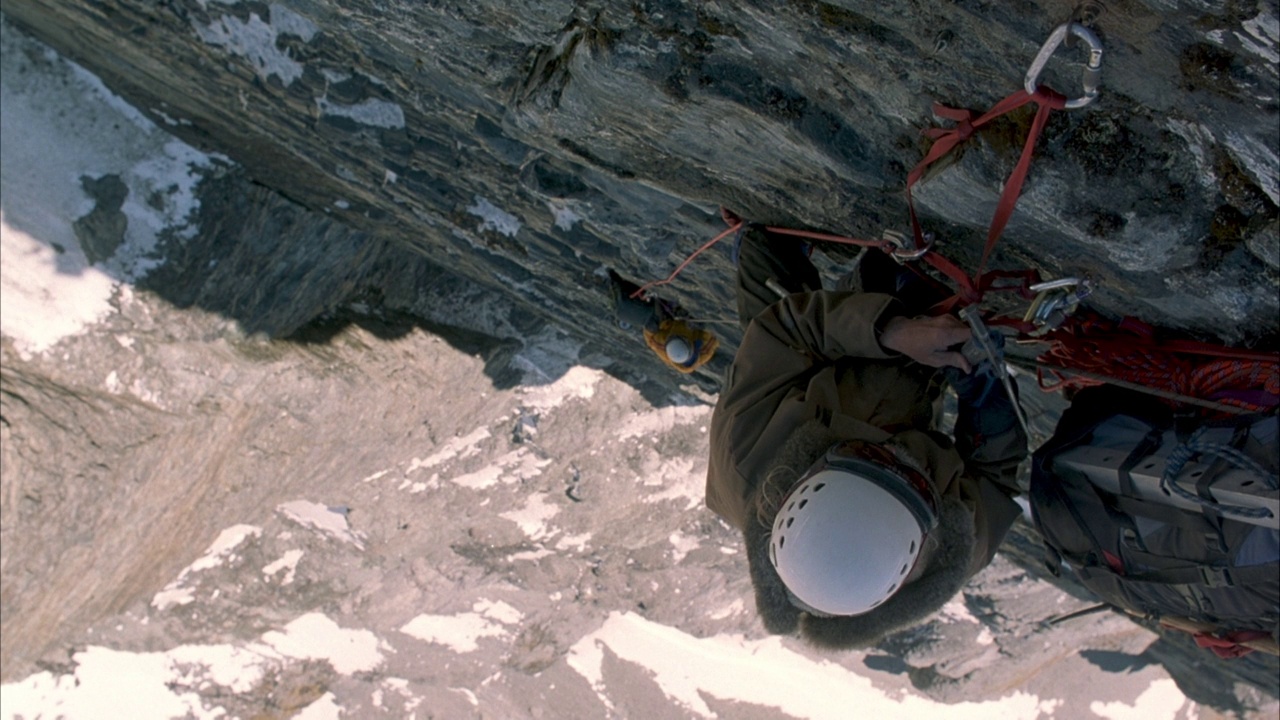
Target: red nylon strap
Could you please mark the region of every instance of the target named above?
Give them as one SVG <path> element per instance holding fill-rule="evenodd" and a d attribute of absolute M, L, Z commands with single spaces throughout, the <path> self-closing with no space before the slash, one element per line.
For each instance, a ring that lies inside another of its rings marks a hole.
<path fill-rule="evenodd" d="M 956 127 L 928 129 L 924 134 L 935 139 L 924 159 L 909 173 L 906 185 L 909 214 L 917 248 L 924 248 L 925 242 L 914 206 L 911 187 L 921 179 L 929 166 L 949 153 L 958 145 L 971 137 L 974 132 L 991 121 L 1030 102 L 1035 102 L 1039 107 L 1027 136 L 1019 161 L 1007 180 L 992 220 L 977 273 L 971 277 L 949 260 L 935 252 L 927 253 L 923 259 L 958 285 L 957 297 L 946 303 L 948 310 L 960 303 L 971 304 L 978 301 L 990 286 L 985 276 L 985 267 L 992 251 L 1012 215 L 1029 169 L 1035 146 L 1051 111 L 1065 107 L 1066 97 L 1041 86 L 1034 95 L 1020 90 L 1005 98 L 975 120 L 971 111 L 934 104 L 934 111 L 938 116 L 955 121 Z"/>
<path fill-rule="evenodd" d="M 1256 631 L 1238 631 L 1221 638 L 1208 633 L 1193 634 L 1193 639 L 1198 646 L 1209 650 L 1219 657 L 1225 659 L 1239 658 L 1254 652 L 1254 648 L 1241 644 L 1246 642 L 1269 639 L 1271 637 L 1268 633 Z"/>

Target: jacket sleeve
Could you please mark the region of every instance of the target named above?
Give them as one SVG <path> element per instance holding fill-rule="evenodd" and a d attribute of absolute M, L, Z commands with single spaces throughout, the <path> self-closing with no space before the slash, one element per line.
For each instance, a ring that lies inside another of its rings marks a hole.
<path fill-rule="evenodd" d="M 1017 483 L 1018 465 L 1028 457 L 1028 440 L 1019 422 L 1011 399 L 1001 384 L 997 383 L 981 402 L 975 404 L 966 400 L 961 392 L 958 415 L 954 432 L 957 450 L 964 462 L 966 475 L 991 482 L 1009 495 L 1020 493 Z"/>
<path fill-rule="evenodd" d="M 1027 438 L 1016 416 L 1011 399 L 998 380 L 981 401 L 974 403 L 961 392 L 959 412 L 955 428 L 956 448 L 964 464 L 962 492 L 975 509 L 975 528 L 977 532 L 977 543 L 970 572 L 975 574 L 989 563 L 1022 509 L 1011 499 L 1020 492 L 1017 484 L 1018 466 L 1027 456 Z"/>
<path fill-rule="evenodd" d="M 756 316 L 747 330 L 735 360 L 735 385 L 746 380 L 753 384 L 790 385 L 800 382 L 799 377 L 815 366 L 826 366 L 843 357 L 886 359 L 896 356 L 880 347 L 879 336 L 883 323 L 898 313 L 896 300 L 890 295 L 845 292 L 817 291 L 789 295 Z"/>

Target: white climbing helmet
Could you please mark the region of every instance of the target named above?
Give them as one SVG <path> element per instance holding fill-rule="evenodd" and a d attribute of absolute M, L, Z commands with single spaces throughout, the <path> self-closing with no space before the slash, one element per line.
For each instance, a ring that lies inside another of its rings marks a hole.
<path fill-rule="evenodd" d="M 667 357 L 673 362 L 679 365 L 687 365 L 693 358 L 693 349 L 688 340 L 679 336 L 672 336 L 666 341 L 665 350 Z"/>
<path fill-rule="evenodd" d="M 889 450 L 875 444 L 853 441 L 834 446 L 791 490 L 774 520 L 768 557 L 794 599 L 820 614 L 838 616 L 857 615 L 872 611 L 899 590 L 918 559 L 927 534 L 936 526 L 939 500 L 931 482 L 915 469 L 900 464 Z"/>

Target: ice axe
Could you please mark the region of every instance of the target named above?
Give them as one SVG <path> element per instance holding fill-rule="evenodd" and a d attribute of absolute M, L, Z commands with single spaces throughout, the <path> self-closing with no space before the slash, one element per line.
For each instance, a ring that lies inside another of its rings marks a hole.
<path fill-rule="evenodd" d="M 973 304 L 960 310 L 958 316 L 970 326 L 972 338 L 961 347 L 961 353 L 975 370 L 982 361 L 989 361 L 992 367 L 992 371 L 999 380 L 1012 403 L 1017 419 L 1023 430 L 1026 437 L 1030 439 L 1029 427 L 1014 389 L 1012 379 L 1003 358 L 1003 353 L 995 348 L 991 340 L 990 330 L 982 320 L 980 313 Z"/>

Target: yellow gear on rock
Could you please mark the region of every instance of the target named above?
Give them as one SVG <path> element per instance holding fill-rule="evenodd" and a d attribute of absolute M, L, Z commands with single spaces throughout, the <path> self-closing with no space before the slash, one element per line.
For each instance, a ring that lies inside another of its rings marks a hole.
<path fill-rule="evenodd" d="M 669 318 L 659 323 L 655 331 L 646 326 L 643 332 L 647 344 L 653 352 L 669 366 L 681 373 L 691 373 L 711 359 L 718 347 L 718 340 L 711 332 L 692 326 L 681 318 Z"/>

